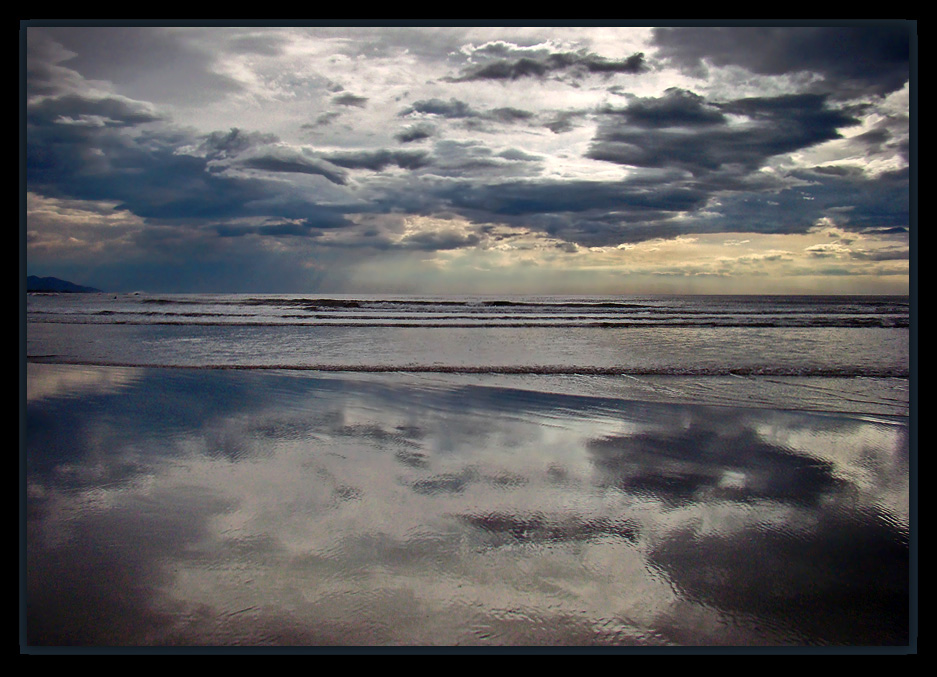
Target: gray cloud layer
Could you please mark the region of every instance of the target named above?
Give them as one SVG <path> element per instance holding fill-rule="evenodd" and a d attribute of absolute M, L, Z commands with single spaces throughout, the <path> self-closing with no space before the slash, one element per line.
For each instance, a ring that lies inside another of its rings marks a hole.
<path fill-rule="evenodd" d="M 481 64 L 466 67 L 460 76 L 450 79 L 455 82 L 461 82 L 477 80 L 515 80 L 532 77 L 541 78 L 553 73 L 569 73 L 576 77 L 581 77 L 589 73 L 609 74 L 619 73 L 636 74 L 646 70 L 644 53 L 636 53 L 623 60 L 608 59 L 582 50 L 574 52 L 551 52 L 544 50 L 536 50 L 512 48 L 504 43 L 494 43 L 472 52 L 472 57 L 482 60 Z"/>
<path fill-rule="evenodd" d="M 29 192 L 46 197 L 112 202 L 153 226 L 183 222 L 231 237 L 316 237 L 322 229 L 349 231 L 344 248 L 362 235 L 352 227 L 354 214 L 460 215 L 480 225 L 501 223 L 531 229 L 576 245 L 610 245 L 695 232 L 806 232 L 825 216 L 846 229 L 908 228 L 910 208 L 908 116 L 897 113 L 869 115 L 882 95 L 898 91 L 909 78 L 908 28 L 888 24 L 840 28 L 663 28 L 654 30 L 651 49 L 624 57 L 605 57 L 590 46 L 572 49 L 496 41 L 469 50 L 459 31 L 444 31 L 410 45 L 408 68 L 436 66 L 425 87 L 397 88 L 387 95 L 347 76 L 341 84 L 320 74 L 308 78 L 320 89 L 297 127 L 317 136 L 312 145 L 254 125 L 204 130 L 173 123 L 173 103 L 185 98 L 187 105 L 248 90 L 249 84 L 221 74 L 213 49 L 254 58 L 278 58 L 287 52 L 280 36 L 226 32 L 218 47 L 196 39 L 203 33 L 136 29 L 31 28 L 27 44 L 26 177 Z M 814 74 L 799 91 L 766 90 L 760 95 L 716 96 L 701 79 L 649 93 L 630 92 L 672 63 L 698 76 L 729 64 L 760 76 Z M 368 51 L 337 28 L 336 54 L 367 55 L 390 72 L 402 52 L 401 33 L 376 31 Z M 477 246 L 477 230 L 466 234 L 422 233 L 396 243 L 428 250 Z M 783 158 L 838 142 L 849 163 L 784 166 Z M 605 93 L 601 105 L 587 106 L 571 95 L 586 92 L 586 79 Z M 879 171 L 869 171 L 865 158 L 900 158 Z M 596 171 L 596 176 L 563 176 L 576 163 Z M 269 75 L 273 96 L 281 96 L 285 74 Z M 578 143 L 557 151 L 548 144 L 569 138 Z M 538 99 L 525 86 L 555 87 Z M 171 79 L 185 77 L 184 89 L 171 93 Z M 888 260 L 888 251 L 868 253 L 868 259 Z M 134 48 L 149 50 L 153 68 Z"/>
<path fill-rule="evenodd" d="M 716 66 L 734 65 L 759 74 L 777 75 L 789 73 L 810 72 L 821 75 L 830 91 L 846 89 L 852 94 L 857 87 L 880 95 L 900 89 L 908 79 L 910 52 L 910 28 L 904 21 L 841 27 L 706 27 L 658 28 L 654 30 L 654 41 L 661 57 L 670 58 L 683 67 L 698 71 L 707 63 Z"/>
<path fill-rule="evenodd" d="M 654 168 L 680 168 L 697 176 L 729 168 L 735 171 L 752 171 L 763 165 L 768 158 L 839 138 L 839 129 L 858 124 L 858 120 L 842 111 L 827 108 L 823 96 L 807 94 L 742 99 L 718 104 L 705 104 L 698 95 L 683 90 L 671 89 L 661 98 L 636 100 L 623 111 L 607 111 L 589 153 L 589 157 L 630 166 Z M 743 118 L 745 124 L 731 124 L 727 114 Z"/>

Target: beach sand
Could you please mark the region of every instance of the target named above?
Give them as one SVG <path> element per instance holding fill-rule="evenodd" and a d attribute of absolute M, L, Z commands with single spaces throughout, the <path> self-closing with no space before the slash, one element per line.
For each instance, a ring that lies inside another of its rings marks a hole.
<path fill-rule="evenodd" d="M 907 417 L 649 401 L 546 390 L 519 377 L 512 386 L 450 376 L 123 368 L 28 364 L 25 444 L 27 641 L 33 646 L 455 646 L 644 646 L 907 645 L 909 638 L 909 443 Z"/>

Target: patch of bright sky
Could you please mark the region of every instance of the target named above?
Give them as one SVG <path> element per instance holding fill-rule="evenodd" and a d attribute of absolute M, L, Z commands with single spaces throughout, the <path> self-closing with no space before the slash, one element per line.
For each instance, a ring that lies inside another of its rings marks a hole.
<path fill-rule="evenodd" d="M 140 233 L 145 226 L 144 220 L 128 211 L 119 209 L 117 203 L 104 201 L 68 200 L 44 197 L 27 192 L 27 210 L 30 216 L 26 234 L 30 253 L 40 259 L 44 256 L 65 256 L 81 258 L 105 251 L 119 252 L 134 248 L 132 243 L 134 236 Z"/>
<path fill-rule="evenodd" d="M 908 278 L 907 244 L 899 237 L 856 234 L 825 223 L 805 234 L 718 233 L 656 239 L 610 247 L 567 247 L 562 241 L 521 228 L 499 227 L 478 247 L 421 254 L 417 257 L 368 262 L 368 275 L 379 276 L 400 291 L 431 290 L 447 293 L 496 293 L 506 284 L 520 292 L 535 291 L 554 293 L 578 289 L 578 293 L 626 293 L 637 285 L 651 293 L 684 293 L 689 287 L 695 293 L 735 293 L 742 287 L 749 293 L 804 293 L 816 288 L 821 277 L 825 289 L 841 293 L 906 293 Z M 447 226 L 431 220 L 408 220 L 408 233 L 411 237 L 419 227 L 438 230 L 469 225 Z M 885 260 L 869 262 L 877 253 L 884 255 Z M 352 275 L 360 284 L 364 270 Z"/>

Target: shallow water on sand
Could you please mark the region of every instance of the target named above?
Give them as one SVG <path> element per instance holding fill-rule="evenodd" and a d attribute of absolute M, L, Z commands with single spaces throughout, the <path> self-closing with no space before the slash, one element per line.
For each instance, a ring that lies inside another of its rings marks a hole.
<path fill-rule="evenodd" d="M 714 406 L 674 400 L 652 401 L 604 384 L 515 376 L 482 379 L 452 374 L 380 374 L 139 368 L 28 364 L 26 423 L 27 638 L 31 645 L 561 645 L 565 646 L 770 645 L 907 645 L 909 641 L 909 445 L 907 417 L 881 412 L 784 411 L 770 407 Z"/>

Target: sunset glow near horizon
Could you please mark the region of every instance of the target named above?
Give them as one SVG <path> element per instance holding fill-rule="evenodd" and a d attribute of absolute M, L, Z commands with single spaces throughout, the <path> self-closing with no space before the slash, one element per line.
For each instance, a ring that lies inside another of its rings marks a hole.
<path fill-rule="evenodd" d="M 25 24 L 25 207 L 26 271 L 112 291 L 197 292 L 479 294 L 778 293 L 909 293 L 911 218 L 911 22 L 881 22 L 839 27 L 207 27 L 102 27 Z"/>

